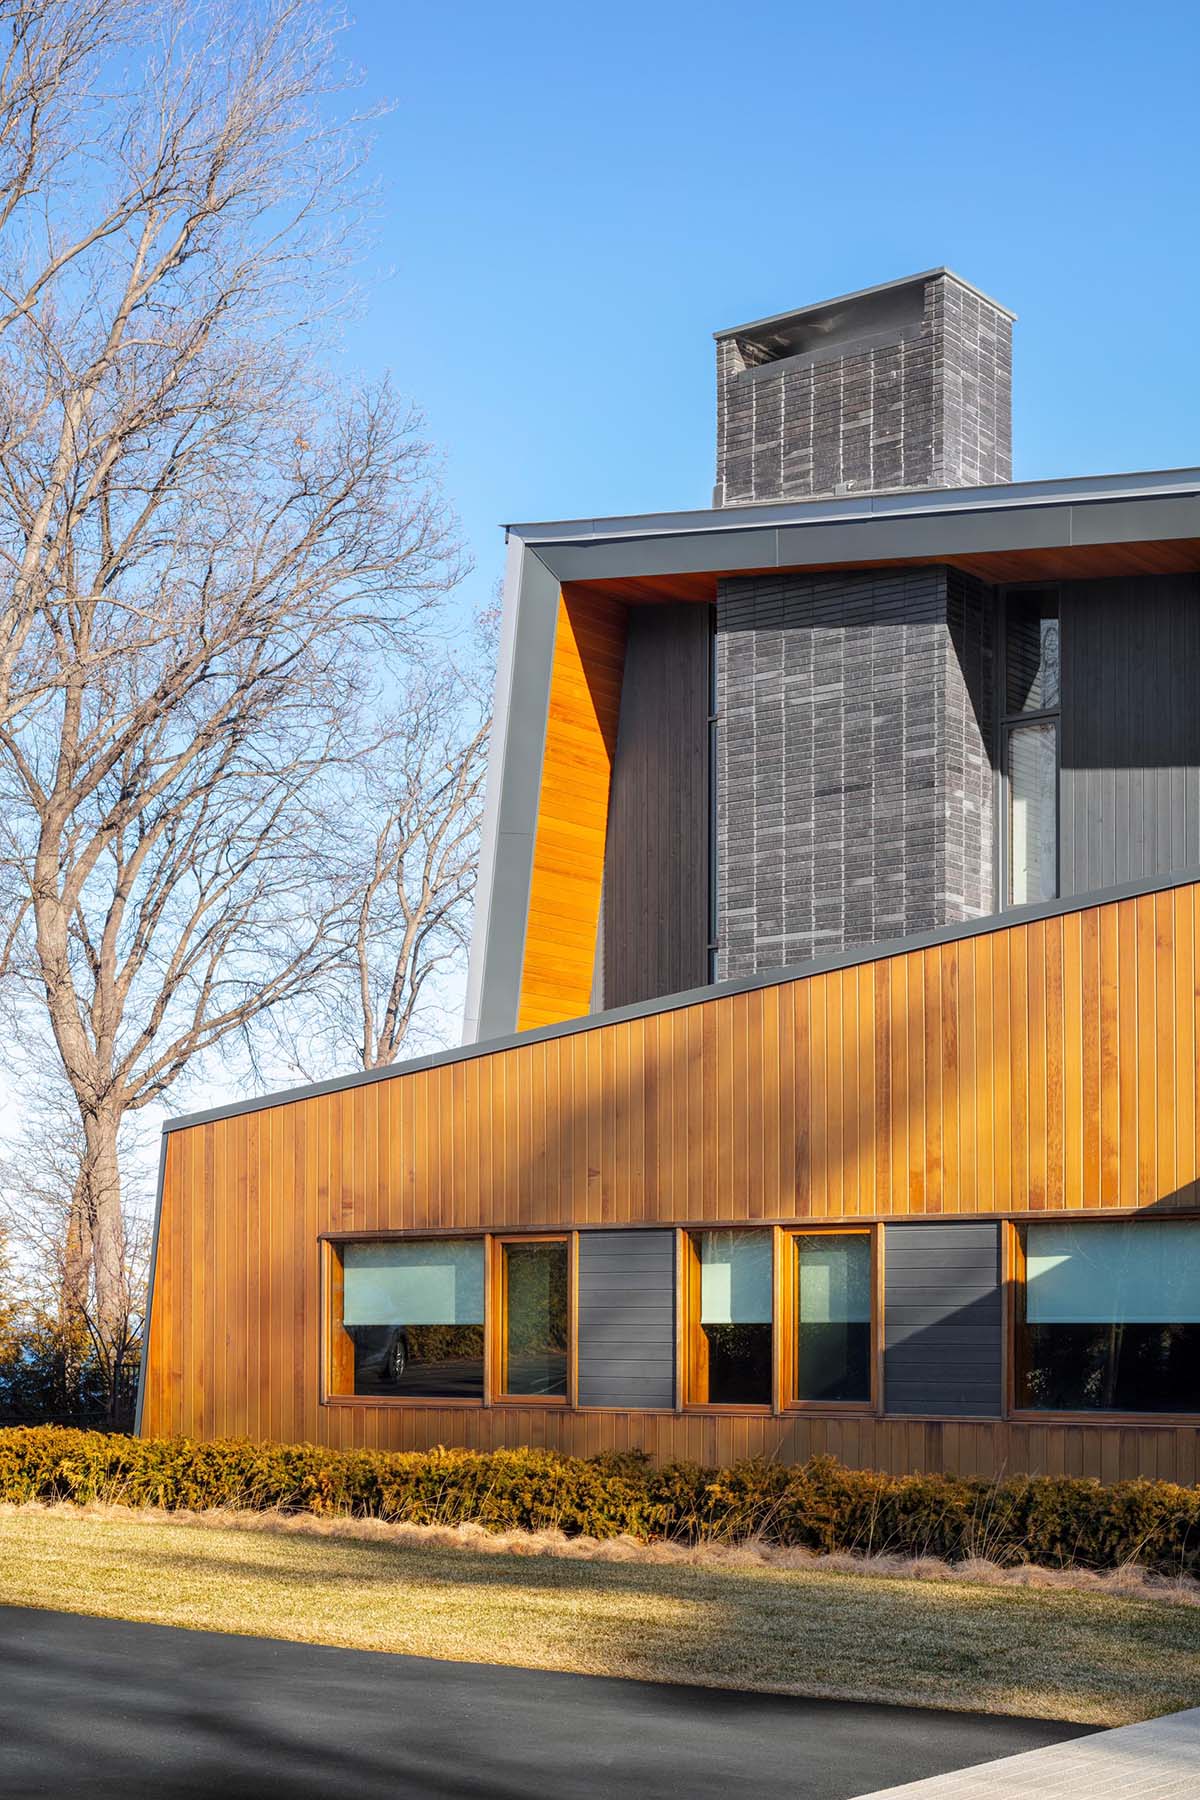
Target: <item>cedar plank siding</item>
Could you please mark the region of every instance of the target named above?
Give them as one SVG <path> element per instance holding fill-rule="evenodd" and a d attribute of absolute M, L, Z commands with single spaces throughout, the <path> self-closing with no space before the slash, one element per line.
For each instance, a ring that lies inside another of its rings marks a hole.
<path fill-rule="evenodd" d="M 1200 1433 L 1190 1425 L 799 1415 L 597 1412 L 514 1405 L 480 1408 L 320 1399 L 323 1233 L 974 1217 L 1125 1208 L 1197 1209 L 1197 937 L 1200 885 L 1189 884 L 830 971 L 604 1024 L 168 1133 L 142 1426 L 146 1434 L 240 1435 L 395 1448 L 540 1444 L 586 1454 L 635 1444 L 660 1457 L 720 1462 L 759 1453 L 795 1460 L 826 1451 L 851 1464 L 992 1474 L 999 1469 L 1200 1480 Z"/>

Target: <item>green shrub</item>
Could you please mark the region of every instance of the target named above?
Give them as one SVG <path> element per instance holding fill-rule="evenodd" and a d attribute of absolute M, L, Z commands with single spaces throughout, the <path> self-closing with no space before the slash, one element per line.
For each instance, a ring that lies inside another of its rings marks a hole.
<path fill-rule="evenodd" d="M 1085 1479 L 1022 1477 L 997 1482 L 944 1475 L 895 1476 L 847 1468 L 825 1456 L 796 1467 L 759 1460 L 715 1471 L 681 1463 L 658 1469 L 637 1452 L 579 1459 L 532 1448 L 481 1453 L 450 1449 L 397 1453 L 237 1441 L 150 1440 L 57 1427 L 0 1428 L 0 1501 L 108 1501 L 200 1510 L 216 1506 L 353 1514 L 423 1524 L 475 1522 L 490 1530 L 556 1528 L 573 1535 L 737 1541 L 756 1536 L 785 1547 L 943 1556 L 954 1561 L 983 1554 L 1001 1563 L 1109 1568 L 1131 1561 L 1163 1572 L 1200 1574 L 1200 1489 L 1141 1479 L 1107 1486 Z"/>

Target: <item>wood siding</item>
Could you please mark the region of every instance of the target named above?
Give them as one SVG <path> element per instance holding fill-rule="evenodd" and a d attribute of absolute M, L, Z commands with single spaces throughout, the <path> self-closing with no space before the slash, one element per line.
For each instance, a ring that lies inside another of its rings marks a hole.
<path fill-rule="evenodd" d="M 1200 886 L 1192 884 L 623 1021 L 616 1021 L 171 1132 L 168 1141 L 143 1420 L 144 1430 L 402 1447 L 544 1443 L 585 1453 L 634 1444 L 656 1455 L 718 1461 L 761 1452 L 795 1459 L 819 1450 L 885 1468 L 1022 1469 L 1200 1479 L 1200 1433 L 1190 1426 L 1096 1423 L 611 1413 L 508 1406 L 481 1409 L 321 1401 L 321 1234 L 1040 1214 L 1052 1210 L 1198 1209 L 1197 943 Z"/>
<path fill-rule="evenodd" d="M 1200 864 L 1200 709 L 1197 705 L 1196 672 L 1200 665 L 1200 580 L 1195 575 L 1067 584 L 1061 589 L 1062 683 L 1060 816 L 1060 879 L 1063 894 L 1083 893 Z"/>
<path fill-rule="evenodd" d="M 709 661 L 712 609 L 685 604 L 630 609 L 604 874 L 602 1007 L 615 1008 L 692 989 L 708 981 L 709 737 Z"/>
<path fill-rule="evenodd" d="M 616 749 L 624 654 L 626 610 L 609 600 L 574 594 L 567 588 L 560 597 L 522 968 L 518 1028 L 524 1030 L 581 1016 L 590 1010 L 596 955 L 612 760 Z"/>

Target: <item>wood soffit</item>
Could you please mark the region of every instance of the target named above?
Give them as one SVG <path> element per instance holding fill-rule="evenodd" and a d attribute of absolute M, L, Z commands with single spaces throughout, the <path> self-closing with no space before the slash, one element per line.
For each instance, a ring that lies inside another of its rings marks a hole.
<path fill-rule="evenodd" d="M 815 562 L 792 566 L 569 581 L 564 589 L 633 605 L 689 601 L 715 603 L 719 580 L 779 576 L 791 572 L 809 574 L 852 569 L 914 567 L 944 564 L 993 583 L 1085 579 L 1198 572 L 1200 568 L 1200 537 L 1169 540 L 1070 546 L 904 558 L 856 559 L 850 562 Z"/>

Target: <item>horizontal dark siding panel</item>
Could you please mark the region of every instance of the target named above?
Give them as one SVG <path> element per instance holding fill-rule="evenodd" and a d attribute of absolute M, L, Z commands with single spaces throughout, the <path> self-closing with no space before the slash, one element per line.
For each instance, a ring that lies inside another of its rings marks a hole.
<path fill-rule="evenodd" d="M 578 1296 L 578 1381 L 580 1406 L 671 1409 L 675 1402 L 675 1237 L 670 1230 L 628 1230 L 583 1233 L 579 1239 Z"/>
<path fill-rule="evenodd" d="M 884 1233 L 884 1338 L 885 1408 L 890 1413 L 949 1416 L 998 1415 L 1001 1409 L 1001 1348 L 1002 1318 L 998 1224 L 989 1220 L 931 1227 L 920 1223 L 887 1224 Z"/>

